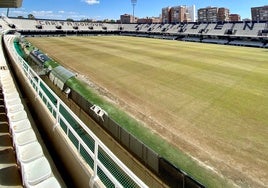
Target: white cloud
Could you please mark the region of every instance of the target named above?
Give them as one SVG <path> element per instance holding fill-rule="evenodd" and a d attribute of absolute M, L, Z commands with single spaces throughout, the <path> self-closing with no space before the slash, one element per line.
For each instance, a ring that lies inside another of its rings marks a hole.
<path fill-rule="evenodd" d="M 16 15 L 16 16 L 19 15 L 25 15 L 29 12 L 21 10 L 20 10 L 16 10 L 9 12 Z"/>
<path fill-rule="evenodd" d="M 36 17 L 42 17 L 47 16 L 54 15 L 53 11 L 48 10 L 50 11 L 48 11 L 43 10 L 39 11 L 32 11 L 31 14 L 32 14 Z"/>
<path fill-rule="evenodd" d="M 25 18 L 27 18 L 29 14 L 32 14 L 35 18 L 42 19 L 55 19 L 64 20 L 68 18 L 71 18 L 75 20 L 79 20 L 87 18 L 90 18 L 90 16 L 82 14 L 78 12 L 71 11 L 57 10 L 59 11 L 43 10 L 35 10 L 31 11 L 21 10 L 11 10 L 9 16 L 14 17 L 22 16 Z M 0 10 L 0 15 L 3 14 L 1 13 L 6 14 L 6 11 Z"/>
<path fill-rule="evenodd" d="M 83 0 L 84 2 L 90 5 L 99 4 L 101 2 L 98 0 Z"/>

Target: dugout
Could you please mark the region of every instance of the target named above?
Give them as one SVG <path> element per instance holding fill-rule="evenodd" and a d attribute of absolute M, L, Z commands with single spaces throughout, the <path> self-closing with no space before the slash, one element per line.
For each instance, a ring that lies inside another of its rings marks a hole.
<path fill-rule="evenodd" d="M 75 74 L 72 72 L 66 69 L 62 66 L 58 66 L 54 68 L 53 68 L 49 74 L 49 78 L 54 84 L 55 85 L 61 89 L 62 91 L 64 88 L 65 84 L 69 78 L 75 77 Z"/>

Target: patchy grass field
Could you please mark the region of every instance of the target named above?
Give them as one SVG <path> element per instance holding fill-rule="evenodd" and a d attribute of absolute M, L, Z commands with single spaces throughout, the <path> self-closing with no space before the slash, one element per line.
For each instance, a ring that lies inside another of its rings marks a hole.
<path fill-rule="evenodd" d="M 97 37 L 29 38 L 27 39 L 63 65 L 82 75 L 102 89 L 102 94 L 114 101 L 121 108 L 128 112 L 141 121 L 156 134 L 165 139 L 172 145 L 189 155 L 194 161 L 212 174 L 243 187 L 268 187 L 268 50 L 264 49 L 182 42 L 142 38 L 115 36 L 99 36 Z M 182 161 L 175 153 L 166 157 L 204 183 L 210 187 L 214 186 L 222 180 L 211 180 L 210 175 L 205 175 L 194 167 L 188 167 L 186 162 Z M 157 148 L 164 153 L 169 147 Z"/>

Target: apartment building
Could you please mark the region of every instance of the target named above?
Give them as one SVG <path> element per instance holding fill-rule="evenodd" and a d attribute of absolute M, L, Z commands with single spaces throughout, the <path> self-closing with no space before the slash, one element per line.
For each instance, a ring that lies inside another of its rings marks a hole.
<path fill-rule="evenodd" d="M 171 21 L 170 9 L 172 8 L 169 7 L 164 7 L 166 8 L 162 8 L 162 23 L 170 23 Z"/>
<path fill-rule="evenodd" d="M 161 23 L 161 19 L 158 17 L 148 17 L 146 18 L 139 18 L 137 21 L 138 24 L 150 24 L 157 23 Z"/>
<path fill-rule="evenodd" d="M 228 8 L 224 8 L 222 7 L 218 9 L 218 16 L 217 21 L 229 21 L 230 10 Z"/>
<path fill-rule="evenodd" d="M 135 23 L 136 21 L 136 20 L 132 15 L 128 14 L 125 14 L 120 16 L 120 20 L 122 24 Z"/>
<path fill-rule="evenodd" d="M 201 22 L 212 22 L 225 21 L 229 21 L 229 16 L 230 12 L 229 9 L 222 7 L 221 8 L 215 7 L 208 7 L 204 8 L 198 9 L 198 21 Z"/>
<path fill-rule="evenodd" d="M 230 14 L 229 17 L 229 21 L 234 22 L 241 21 L 241 16 L 238 14 Z"/>
<path fill-rule="evenodd" d="M 177 23 L 186 21 L 186 8 L 182 6 L 174 6 L 176 7 L 171 7 L 170 12 L 170 22 L 173 23 Z"/>
<path fill-rule="evenodd" d="M 264 6 L 258 7 L 252 7 L 251 9 L 252 21 L 268 21 L 268 5 Z"/>
<path fill-rule="evenodd" d="M 162 23 L 170 23 L 187 22 L 192 22 L 196 21 L 196 12 L 195 5 L 191 5 L 193 6 L 177 6 L 162 8 Z"/>

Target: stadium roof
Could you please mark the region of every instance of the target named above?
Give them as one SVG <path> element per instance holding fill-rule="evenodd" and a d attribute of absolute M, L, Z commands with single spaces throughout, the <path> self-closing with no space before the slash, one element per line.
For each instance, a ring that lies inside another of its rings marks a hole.
<path fill-rule="evenodd" d="M 0 0 L 0 8 L 18 8 L 22 6 L 22 1 L 24 0 Z"/>

